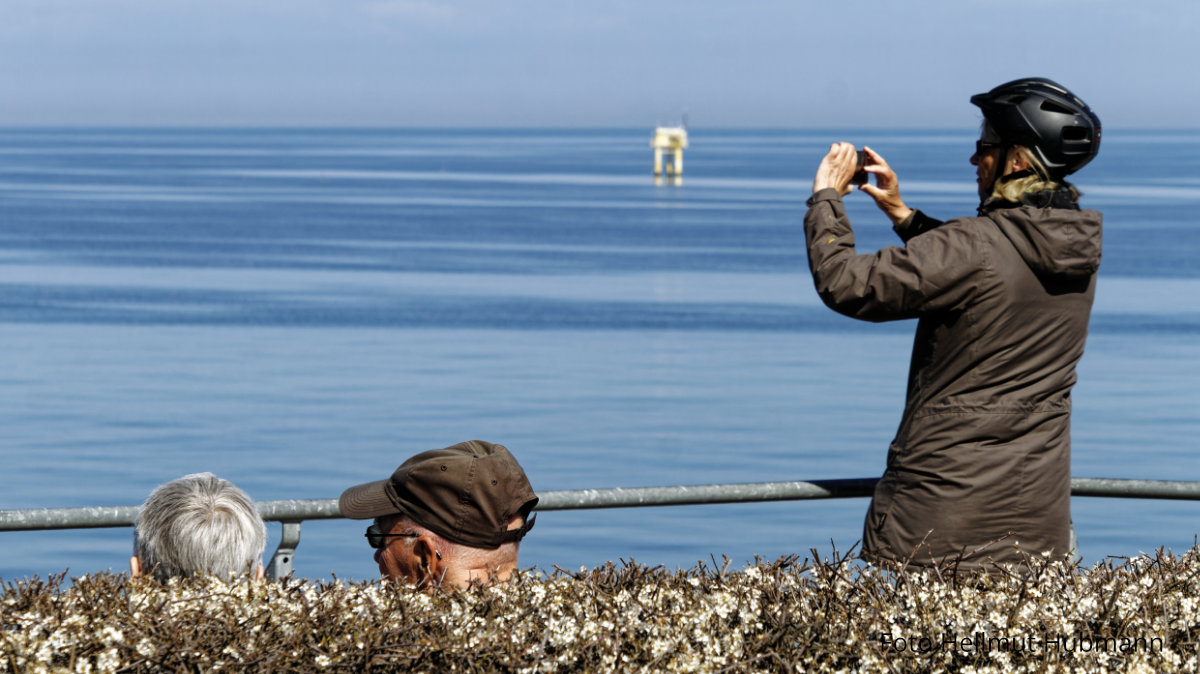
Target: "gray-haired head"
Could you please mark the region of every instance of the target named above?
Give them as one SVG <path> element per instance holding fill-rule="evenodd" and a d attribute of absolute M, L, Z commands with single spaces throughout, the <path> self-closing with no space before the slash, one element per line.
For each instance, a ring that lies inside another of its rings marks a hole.
<path fill-rule="evenodd" d="M 199 572 L 225 577 L 238 574 L 253 574 L 260 564 L 266 537 L 265 525 L 256 507 L 247 494 L 233 484 L 210 473 L 199 473 L 185 476 L 159 486 L 152 492 L 139 511 L 136 521 L 134 554 L 139 558 L 141 568 L 163 580 L 175 576 L 190 576 Z"/>

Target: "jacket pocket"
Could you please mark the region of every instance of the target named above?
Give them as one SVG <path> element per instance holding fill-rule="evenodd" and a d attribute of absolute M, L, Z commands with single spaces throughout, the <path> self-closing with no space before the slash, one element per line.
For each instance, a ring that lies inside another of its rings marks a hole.
<path fill-rule="evenodd" d="M 867 528 L 877 534 L 883 531 L 890 516 L 895 492 L 899 486 L 892 473 L 886 473 L 876 485 L 868 511 L 866 521 Z"/>

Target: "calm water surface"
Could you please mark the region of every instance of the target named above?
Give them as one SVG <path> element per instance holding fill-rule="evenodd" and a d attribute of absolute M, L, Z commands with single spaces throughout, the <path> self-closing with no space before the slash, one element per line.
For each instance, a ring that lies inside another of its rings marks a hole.
<path fill-rule="evenodd" d="M 649 129 L 512 131 L 188 130 L 0 130 L 0 429 L 6 460 L 0 475 L 0 508 L 138 504 L 155 485 L 188 472 L 210 470 L 239 484 L 257 499 L 334 498 L 348 485 L 384 477 L 411 453 L 478 437 L 510 446 L 539 490 L 877 476 L 900 413 L 913 324 L 865 325 L 821 307 L 807 275 L 801 221 L 812 172 L 831 139 L 865 142 L 884 154 L 900 173 L 906 201 L 942 218 L 973 213 L 972 131 L 692 131 L 684 186 L 655 186 L 650 177 Z M 1074 398 L 1074 474 L 1081 476 L 1200 480 L 1195 440 L 1200 426 L 1200 222 L 1200 132 L 1107 132 L 1103 156 L 1079 175 L 1086 205 L 1106 212 L 1105 252 L 1092 330 Z M 866 500 L 544 513 L 522 549 L 523 565 L 573 568 L 621 558 L 679 567 L 727 555 L 736 563 L 856 544 Z M 1072 506 L 1085 560 L 1193 545 L 1200 504 L 1078 498 Z M 129 529 L 0 534 L 0 578 L 125 567 L 130 547 Z M 360 579 L 377 575 L 358 521 L 306 522 L 295 562 L 299 576 Z M 862 194 L 848 201 L 863 250 L 893 244 L 891 230 Z"/>

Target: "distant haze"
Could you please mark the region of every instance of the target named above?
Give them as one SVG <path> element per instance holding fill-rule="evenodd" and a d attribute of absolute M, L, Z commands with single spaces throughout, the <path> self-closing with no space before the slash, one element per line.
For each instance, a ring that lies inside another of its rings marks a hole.
<path fill-rule="evenodd" d="M 924 0 L 919 3 L 872 0 L 856 2 L 621 0 L 587 3 L 540 0 L 275 0 L 5 0 L 0 9 L 0 125 L 640 126 L 679 121 L 685 111 L 692 125 L 714 127 L 973 127 L 979 117 L 966 98 L 1019 75 L 1046 75 L 1074 89 L 1098 111 L 1107 127 L 1195 127 L 1199 92 L 1194 31 L 1200 23 L 1200 4 L 1194 0 L 1142 2 L 1107 0 Z"/>

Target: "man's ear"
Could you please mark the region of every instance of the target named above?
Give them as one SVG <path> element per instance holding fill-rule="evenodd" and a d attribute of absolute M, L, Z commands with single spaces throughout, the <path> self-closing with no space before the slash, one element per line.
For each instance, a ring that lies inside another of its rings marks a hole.
<path fill-rule="evenodd" d="M 131 556 L 129 562 L 131 577 L 137 577 L 141 575 L 142 571 L 140 559 L 136 556 Z"/>
<path fill-rule="evenodd" d="M 437 543 L 430 535 L 422 535 L 415 540 L 413 546 L 413 554 L 418 558 L 421 571 L 424 577 L 419 580 L 420 584 L 439 585 L 442 579 L 445 569 L 445 564 L 440 553 L 437 548 Z"/>

